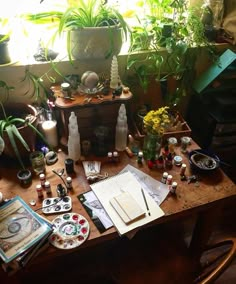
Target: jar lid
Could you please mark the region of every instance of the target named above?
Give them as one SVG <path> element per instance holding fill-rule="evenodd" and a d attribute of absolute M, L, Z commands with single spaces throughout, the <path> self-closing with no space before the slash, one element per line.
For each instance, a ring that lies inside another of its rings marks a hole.
<path fill-rule="evenodd" d="M 62 82 L 64 83 L 61 83 L 61 88 L 64 89 L 70 88 L 70 84 L 66 82 Z"/>
<path fill-rule="evenodd" d="M 181 142 L 188 144 L 191 144 L 191 137 L 185 136 L 183 137 L 181 137 Z"/>
<path fill-rule="evenodd" d="M 174 164 L 178 166 L 179 164 L 179 167 L 182 163 L 182 159 L 183 160 L 181 156 L 176 155 L 174 158 Z"/>
<path fill-rule="evenodd" d="M 173 137 L 169 137 L 168 139 L 168 143 L 171 144 L 177 145 L 176 144 L 178 143 L 177 138 Z"/>

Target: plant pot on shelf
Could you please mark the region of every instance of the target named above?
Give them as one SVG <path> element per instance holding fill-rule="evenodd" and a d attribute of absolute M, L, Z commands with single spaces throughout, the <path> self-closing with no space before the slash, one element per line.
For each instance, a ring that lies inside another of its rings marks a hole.
<path fill-rule="evenodd" d="M 33 106 L 22 103 L 9 103 L 4 105 L 4 107 L 7 117 L 11 116 L 24 119 L 27 118 L 30 123 L 34 126 L 36 127 L 37 125 L 37 111 Z M 16 125 L 17 128 L 20 134 L 26 142 L 29 147 L 30 151 L 33 151 L 35 148 L 36 138 L 36 134 L 29 126 L 25 125 Z M 5 145 L 4 151 L 4 155 L 12 158 L 16 158 L 16 155 L 14 150 L 10 142 L 10 140 L 6 132 L 4 129 L 3 138 Z M 15 139 L 16 145 L 22 158 L 25 158 L 29 156 L 29 153 L 22 144 L 16 137 Z M 0 120 L 4 119 L 2 112 L 0 112 Z"/>
<path fill-rule="evenodd" d="M 9 53 L 8 45 L 9 41 L 9 37 L 5 35 L 0 34 L 0 64 L 6 64 L 11 62 L 10 56 Z"/>
<path fill-rule="evenodd" d="M 79 29 L 74 30 L 70 32 L 70 46 L 72 57 L 75 59 L 105 59 L 113 56 L 114 55 L 118 55 L 121 49 L 122 45 L 122 29 L 117 25 L 112 26 L 96 27 L 86 27 Z"/>

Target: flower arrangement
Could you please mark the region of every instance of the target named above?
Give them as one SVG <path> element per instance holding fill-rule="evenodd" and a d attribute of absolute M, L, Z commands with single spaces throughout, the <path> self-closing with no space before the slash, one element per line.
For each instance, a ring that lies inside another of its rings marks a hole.
<path fill-rule="evenodd" d="M 151 134 L 162 136 L 165 131 L 169 126 L 171 122 L 171 120 L 168 112 L 169 108 L 170 107 L 164 106 L 166 107 L 162 107 L 156 110 L 152 110 L 147 113 L 144 118 L 143 123 L 145 132 Z"/>

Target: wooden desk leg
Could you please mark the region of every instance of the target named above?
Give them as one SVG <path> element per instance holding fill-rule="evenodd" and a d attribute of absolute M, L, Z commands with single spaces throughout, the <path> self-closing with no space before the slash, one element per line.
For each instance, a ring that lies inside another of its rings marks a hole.
<path fill-rule="evenodd" d="M 198 214 L 195 226 L 193 232 L 192 237 L 189 248 L 193 258 L 195 259 L 196 264 L 199 263 L 200 258 L 205 247 L 209 240 L 214 229 L 216 223 L 219 219 L 219 215 L 221 211 L 219 207 L 215 207 L 213 210 L 213 208 L 209 208 L 208 210 L 200 212 Z"/>

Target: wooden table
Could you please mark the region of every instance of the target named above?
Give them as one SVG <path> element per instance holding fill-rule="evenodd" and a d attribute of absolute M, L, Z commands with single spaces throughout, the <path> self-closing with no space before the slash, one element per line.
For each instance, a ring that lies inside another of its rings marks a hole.
<path fill-rule="evenodd" d="M 168 172 L 172 174 L 173 178 L 178 184 L 176 195 L 169 195 L 161 205 L 165 215 L 147 226 L 164 223 L 175 220 L 180 220 L 189 216 L 196 214 L 198 218 L 195 232 L 194 230 L 191 246 L 197 257 L 200 252 L 199 249 L 208 239 L 211 232 L 212 214 L 214 210 L 225 205 L 236 197 L 236 186 L 220 169 L 210 175 L 201 175 L 198 185 L 194 183 L 187 183 L 187 181 L 181 181 L 180 176 L 180 167 L 174 165 Z M 80 162 L 74 166 L 75 170 L 75 174 L 73 177 L 73 191 L 68 193 L 73 202 L 73 206 L 72 211 L 84 215 L 90 222 L 91 231 L 88 239 L 81 247 L 89 247 L 108 240 L 120 238 L 114 227 L 101 234 L 99 232 L 82 206 L 77 197 L 81 193 L 88 191 L 90 187 L 85 177 L 84 170 Z M 37 209 L 42 205 L 42 201 L 38 200 L 35 187 L 39 182 L 39 178 L 35 175 L 31 185 L 27 188 L 21 187 L 16 177 L 16 169 L 2 167 L 0 170 L 1 177 L 0 182 L 0 190 L 3 194 L 5 199 L 11 198 L 17 195 L 21 196 L 28 204 L 32 198 L 37 200 L 36 206 L 32 206 L 33 209 Z M 120 162 L 116 163 L 107 162 L 106 158 L 91 157 L 86 160 L 99 160 L 102 162 L 101 173 L 108 172 L 109 176 L 115 175 L 124 168 L 127 164 L 131 164 L 160 181 L 164 170 L 149 169 L 145 162 L 141 165 L 138 165 L 135 157 L 130 158 L 124 153 L 120 153 Z M 63 151 L 59 151 L 59 159 L 57 163 L 46 168 L 46 176 L 52 186 L 52 196 L 57 196 L 56 191 L 56 185 L 62 182 L 60 178 L 53 173 L 51 169 L 59 169 L 64 168 L 64 161 L 67 156 Z M 35 260 L 39 262 L 60 255 L 68 253 L 68 250 L 60 250 L 50 246 L 44 254 L 37 257 Z M 192 175 L 187 158 L 187 157 L 180 153 L 179 148 L 176 148 L 176 154 L 180 154 L 187 165 L 186 176 Z M 194 142 L 189 146 L 189 150 L 199 148 Z M 46 217 L 50 220 L 55 219 L 55 215 L 50 215 Z M 38 213 L 42 214 L 40 210 Z M 73 249 L 78 250 L 80 248 Z"/>

